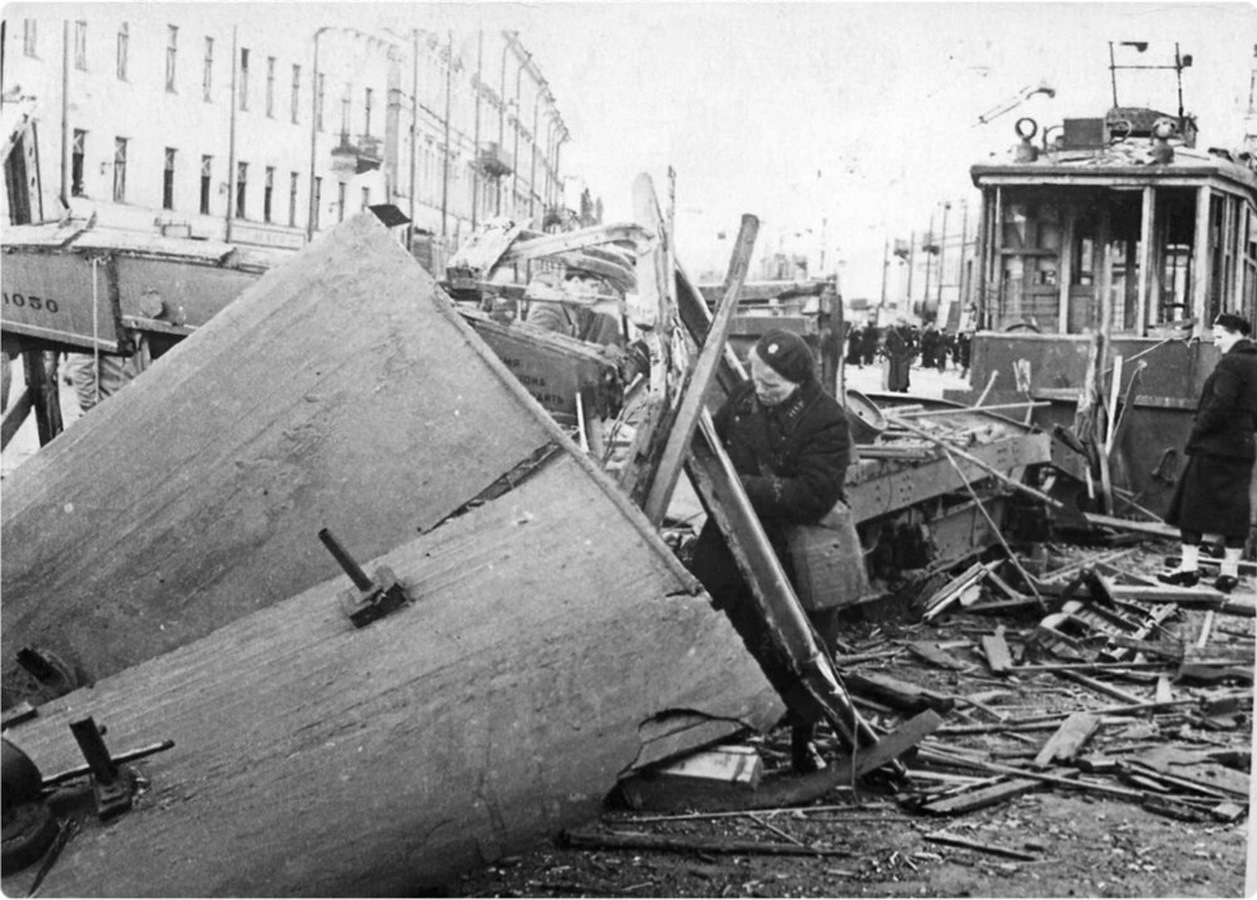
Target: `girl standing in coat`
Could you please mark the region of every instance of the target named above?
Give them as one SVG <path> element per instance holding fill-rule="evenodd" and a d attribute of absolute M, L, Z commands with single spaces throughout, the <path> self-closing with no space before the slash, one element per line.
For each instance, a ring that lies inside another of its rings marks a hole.
<path fill-rule="evenodd" d="M 1199 581 L 1198 567 L 1199 545 L 1204 533 L 1220 534 L 1225 538 L 1224 559 L 1214 587 L 1228 594 L 1238 583 L 1238 565 L 1250 524 L 1249 487 L 1257 451 L 1253 434 L 1257 424 L 1257 347 L 1247 338 L 1251 331 L 1250 323 L 1235 314 L 1219 314 L 1213 326 L 1213 339 L 1223 356 L 1204 384 L 1196 418 L 1187 446 L 1188 464 L 1178 484 L 1165 521 L 1180 528 L 1182 536 L 1182 553 L 1179 568 L 1157 576 L 1164 583 L 1191 587 Z"/>

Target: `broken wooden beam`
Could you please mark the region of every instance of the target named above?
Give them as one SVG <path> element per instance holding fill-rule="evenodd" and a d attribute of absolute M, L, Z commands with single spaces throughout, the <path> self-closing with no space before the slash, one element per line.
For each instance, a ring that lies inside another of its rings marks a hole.
<path fill-rule="evenodd" d="M 1096 717 L 1084 712 L 1078 712 L 1070 715 L 1047 741 L 1033 760 L 1033 765 L 1038 768 L 1045 768 L 1054 763 L 1072 761 L 1100 727 L 1100 722 Z"/>
<path fill-rule="evenodd" d="M 955 698 L 882 673 L 849 672 L 843 676 L 849 692 L 881 701 L 894 708 L 914 713 L 929 709 L 942 713 L 950 712 L 955 707 Z"/>
<path fill-rule="evenodd" d="M 982 635 L 980 640 L 984 655 L 993 674 L 1001 675 L 1006 674 L 1013 668 L 1013 663 L 1009 649 L 1004 637 L 1004 628 L 1001 624 L 993 635 Z"/>
<path fill-rule="evenodd" d="M 821 849 L 795 843 L 761 842 L 714 837 L 656 834 L 637 832 L 606 831 L 591 829 L 569 829 L 560 834 L 560 844 L 574 849 L 643 850 L 663 852 L 790 856 L 850 856 L 852 851 L 844 849 Z"/>
<path fill-rule="evenodd" d="M 711 324 L 701 351 L 686 372 L 681 390 L 679 407 L 673 416 L 664 420 L 667 435 L 658 457 L 645 474 L 638 489 L 646 490 L 642 506 L 649 520 L 657 526 L 661 523 L 688 454 L 700 413 L 704 409 L 707 391 L 719 368 L 736 304 L 736 296 L 749 268 L 759 224 L 754 216 L 744 214 L 734 247 L 726 282 L 726 294 Z"/>
<path fill-rule="evenodd" d="M 1093 525 L 1169 539 L 1178 540 L 1181 536 L 1179 529 L 1161 522 L 1147 522 L 1131 520 L 1105 515 L 1084 512 L 1083 516 L 1087 522 Z"/>
<path fill-rule="evenodd" d="M 973 790 L 963 790 L 958 793 L 921 805 L 920 811 L 938 815 L 956 815 L 988 807 L 1018 797 L 1042 787 L 1042 783 L 1033 779 L 1023 778 L 1022 779 L 1002 780 L 993 785 Z"/>
<path fill-rule="evenodd" d="M 943 832 L 937 832 L 921 836 L 925 840 L 931 842 L 1000 856 L 1022 861 L 1035 861 L 1040 858 L 1036 855 L 992 844 L 988 842 L 974 840 Z"/>
<path fill-rule="evenodd" d="M 1092 690 L 1132 704 L 1138 704 L 1144 702 L 1144 698 L 1128 692 L 1102 681 L 1088 677 L 1075 670 L 1067 669 L 1056 669 L 1053 674 L 1084 686 Z"/>

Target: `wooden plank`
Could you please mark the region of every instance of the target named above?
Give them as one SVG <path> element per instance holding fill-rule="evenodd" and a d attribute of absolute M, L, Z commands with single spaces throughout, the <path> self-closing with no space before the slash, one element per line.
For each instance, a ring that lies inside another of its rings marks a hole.
<path fill-rule="evenodd" d="M 1170 702 L 1174 699 L 1172 687 L 1168 676 L 1162 675 L 1157 677 L 1157 680 L 1154 697 L 1154 701 L 1160 703 Z"/>
<path fill-rule="evenodd" d="M 520 486 L 363 566 L 388 565 L 416 602 L 360 630 L 347 622 L 336 597 L 349 583 L 343 575 L 236 621 L 194 643 L 40 707 L 40 716 L 5 734 L 48 773 L 82 762 L 66 723 L 88 714 L 107 726 L 109 746 L 124 750 L 172 737 L 177 746 L 141 764 L 151 784 L 143 803 L 105 828 L 90 819 L 43 884 L 46 896 L 400 896 L 444 885 L 459 873 L 598 815 L 605 796 L 642 750 L 642 728 L 675 708 L 762 729 L 777 721 L 784 708 L 738 637 L 635 509 L 570 445 Z M 21 872 L 2 886 L 10 897 L 29 883 Z"/>
<path fill-rule="evenodd" d="M 499 265 L 530 260 L 566 251 L 572 251 L 600 244 L 628 243 L 643 248 L 655 237 L 648 229 L 637 223 L 613 223 L 596 225 L 572 231 L 555 233 L 531 239 L 515 241 L 499 260 Z"/>
<path fill-rule="evenodd" d="M 1023 861 L 1035 861 L 1039 858 L 1035 855 L 995 845 L 985 841 L 978 841 L 943 832 L 936 832 L 922 836 L 927 841 L 996 855 Z"/>
<path fill-rule="evenodd" d="M 1067 669 L 1058 669 L 1053 672 L 1058 676 L 1075 682 L 1095 691 L 1132 704 L 1146 703 L 1146 698 L 1122 690 L 1114 686 L 1082 674 L 1076 671 Z"/>
<path fill-rule="evenodd" d="M 954 815 L 988 807 L 1025 794 L 1040 788 L 1041 783 L 1032 779 L 1013 779 L 980 789 L 967 791 L 925 804 L 920 809 L 924 812 L 941 815 Z"/>
<path fill-rule="evenodd" d="M 940 648 L 937 642 L 927 641 L 912 641 L 907 644 L 908 648 L 921 659 L 939 667 L 955 671 L 962 671 L 970 667 L 961 662 Z"/>
<path fill-rule="evenodd" d="M 1181 535 L 1177 528 L 1161 523 L 1144 522 L 1124 519 L 1106 515 L 1084 512 L 1083 517 L 1092 525 L 1177 540 Z"/>
<path fill-rule="evenodd" d="M 659 768 L 656 773 L 659 777 L 677 779 L 714 780 L 743 785 L 752 790 L 758 785 L 763 773 L 762 761 L 756 748 L 746 745 L 732 745 L 697 751 Z"/>
<path fill-rule="evenodd" d="M 1100 722 L 1096 717 L 1084 712 L 1071 714 L 1048 740 L 1034 759 L 1033 764 L 1038 768 L 1044 768 L 1058 761 L 1065 762 L 1073 760 L 1099 728 Z"/>
<path fill-rule="evenodd" d="M 472 278 L 479 279 L 487 277 L 503 255 L 520 235 L 521 227 L 512 222 L 501 220 L 486 224 L 475 230 L 469 238 L 463 242 L 447 264 L 447 270 L 464 270 Z"/>
<path fill-rule="evenodd" d="M 1226 595 L 1202 584 L 1192 588 L 1163 585 L 1154 586 L 1142 585 L 1116 584 L 1109 582 L 1108 587 L 1114 601 L 1133 600 L 1151 603 L 1169 603 L 1187 606 L 1218 606 L 1226 599 Z"/>
<path fill-rule="evenodd" d="M 22 391 L 4 412 L 3 418 L 0 422 L 0 449 L 6 447 L 29 415 L 33 407 L 33 393 L 29 387 L 24 387 Z"/>
<path fill-rule="evenodd" d="M 994 635 L 982 635 L 980 640 L 985 657 L 993 674 L 1002 675 L 1006 674 L 1013 668 L 1013 663 L 1009 649 L 1004 637 L 1004 628 L 1000 626 Z"/>
<path fill-rule="evenodd" d="M 719 853 L 745 855 L 828 856 L 836 855 L 845 856 L 851 853 L 845 849 L 819 849 L 793 843 L 763 842 L 714 837 L 645 833 L 637 832 L 597 831 L 588 829 L 566 831 L 560 838 L 561 844 L 573 848 L 594 849 L 644 850 L 656 852 L 705 853 Z"/>
<path fill-rule="evenodd" d="M 759 225 L 755 216 L 744 215 L 733 250 L 726 282 L 727 288 L 724 300 L 718 308 L 698 357 L 687 371 L 681 390 L 679 409 L 667 424 L 667 437 L 654 470 L 645 481 L 647 491 L 643 508 L 648 519 L 656 525 L 661 523 L 683 467 L 683 461 L 689 450 L 700 413 L 705 407 L 705 397 L 722 361 L 729 328 L 736 305 L 736 297 L 749 268 Z"/>
<path fill-rule="evenodd" d="M 160 358 L 128 387 L 6 478 L 0 521 L 0 590 L 4 599 L 3 653 L 6 701 L 18 700 L 26 680 L 13 663 L 17 649 L 32 643 L 78 663 L 99 678 L 194 640 L 225 624 L 335 575 L 340 569 L 314 536 L 326 525 L 350 551 L 367 560 L 433 527 L 561 432 L 453 307 L 431 278 L 369 213 L 344 223 L 283 266 L 270 271 L 198 331 Z"/>
<path fill-rule="evenodd" d="M 846 672 L 845 682 L 849 690 L 857 695 L 871 698 L 887 704 L 897 709 L 918 713 L 926 709 L 933 709 L 944 714 L 954 708 L 956 698 L 938 693 L 901 679 L 882 673 L 853 672 Z"/>

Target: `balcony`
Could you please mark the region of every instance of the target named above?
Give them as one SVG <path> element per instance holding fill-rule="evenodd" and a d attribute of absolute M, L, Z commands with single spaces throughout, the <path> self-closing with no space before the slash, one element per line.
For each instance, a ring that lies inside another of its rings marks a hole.
<path fill-rule="evenodd" d="M 341 131 L 339 144 L 331 149 L 333 160 L 332 166 L 335 171 L 346 174 L 358 174 L 379 168 L 382 163 L 382 142 L 380 138 L 367 134 L 357 135 L 356 140 L 352 140 L 349 132 Z"/>
<path fill-rule="evenodd" d="M 494 141 L 481 146 L 477 160 L 477 164 L 481 172 L 490 178 L 496 178 L 511 174 L 513 170 L 512 160 L 503 147 Z"/>

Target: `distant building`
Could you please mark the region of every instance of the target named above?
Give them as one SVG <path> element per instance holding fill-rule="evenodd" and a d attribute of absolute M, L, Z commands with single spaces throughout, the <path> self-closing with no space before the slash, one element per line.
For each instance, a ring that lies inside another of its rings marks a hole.
<path fill-rule="evenodd" d="M 100 225 L 296 250 L 312 236 L 371 205 L 392 203 L 414 221 L 407 238 L 433 267 L 479 222 L 502 214 L 540 229 L 549 208 L 565 206 L 559 174 L 561 145 L 569 136 L 541 71 L 513 32 L 440 34 L 419 29 L 395 32 L 319 22 L 303 5 L 9 5 L 2 30 L 6 192 L 0 218 L 6 224 L 95 215 Z"/>

